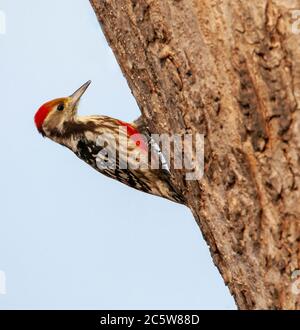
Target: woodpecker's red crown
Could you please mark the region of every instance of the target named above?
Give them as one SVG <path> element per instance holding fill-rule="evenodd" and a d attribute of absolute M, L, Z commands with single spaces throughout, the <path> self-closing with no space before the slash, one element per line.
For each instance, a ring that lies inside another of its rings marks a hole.
<path fill-rule="evenodd" d="M 51 111 L 56 108 L 58 110 L 59 107 L 60 109 L 65 106 L 66 99 L 64 98 L 60 98 L 48 102 L 42 105 L 38 110 L 35 115 L 34 120 L 37 128 L 40 133 L 42 133 L 43 129 L 42 129 L 44 122 Z"/>

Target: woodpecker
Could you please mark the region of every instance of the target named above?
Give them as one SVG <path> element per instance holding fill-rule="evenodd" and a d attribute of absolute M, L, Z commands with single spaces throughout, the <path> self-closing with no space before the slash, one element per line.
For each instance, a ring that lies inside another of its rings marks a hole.
<path fill-rule="evenodd" d="M 164 166 L 162 166 L 162 156 L 157 148 L 152 148 L 153 142 L 146 127 L 141 119 L 131 123 L 126 122 L 106 116 L 99 115 L 85 116 L 78 116 L 77 113 L 79 101 L 91 83 L 91 81 L 88 81 L 72 94 L 68 97 L 58 98 L 43 104 L 36 113 L 34 119 L 38 132 L 57 143 L 71 150 L 82 160 L 99 172 L 109 177 L 138 190 L 154 195 L 162 197 L 177 203 L 184 204 L 184 200 L 181 194 L 178 193 L 171 183 L 169 170 Z M 153 159 L 159 163 L 159 166 L 153 169 L 150 163 Z"/>

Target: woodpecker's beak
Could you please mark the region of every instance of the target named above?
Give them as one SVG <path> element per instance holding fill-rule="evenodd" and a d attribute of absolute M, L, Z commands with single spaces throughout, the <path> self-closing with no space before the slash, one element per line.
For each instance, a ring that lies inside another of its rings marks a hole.
<path fill-rule="evenodd" d="M 71 105 L 73 109 L 76 109 L 76 107 L 78 104 L 82 96 L 85 92 L 91 83 L 90 79 L 88 82 L 87 82 L 83 85 L 71 95 L 70 94 Z"/>

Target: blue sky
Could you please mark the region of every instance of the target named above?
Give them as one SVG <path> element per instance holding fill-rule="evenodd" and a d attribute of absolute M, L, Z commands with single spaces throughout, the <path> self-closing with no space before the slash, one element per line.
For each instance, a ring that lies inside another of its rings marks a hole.
<path fill-rule="evenodd" d="M 103 114 L 129 121 L 139 117 L 139 109 L 105 40 L 88 0 L 53 0 L 49 1 L 27 0 L 0 0 L 0 9 L 6 16 L 6 34 L 0 34 L 0 57 L 1 124 L 0 221 L 0 271 L 6 272 L 6 295 L 0 295 L 0 309 L 18 308 L 81 309 L 235 309 L 234 302 L 212 261 L 206 244 L 189 210 L 177 204 L 133 190 L 101 175 L 79 160 L 68 150 L 40 136 L 34 127 L 33 118 L 35 112 L 41 104 L 48 100 L 70 94 L 84 82 L 91 79 L 93 83 L 81 102 L 79 113 L 84 114 Z"/>

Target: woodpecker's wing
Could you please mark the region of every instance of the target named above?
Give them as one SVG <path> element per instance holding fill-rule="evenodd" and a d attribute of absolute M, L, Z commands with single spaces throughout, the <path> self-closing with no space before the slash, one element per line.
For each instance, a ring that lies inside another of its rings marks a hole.
<path fill-rule="evenodd" d="M 182 197 L 171 184 L 170 174 L 164 163 L 162 155 L 155 145 L 146 134 L 140 134 L 136 128 L 130 124 L 102 116 L 96 117 L 88 117 L 88 124 L 83 127 L 91 127 L 79 133 L 76 147 L 72 149 L 78 157 L 103 174 L 109 177 L 117 180 L 131 187 L 141 191 L 162 197 L 183 204 L 185 203 Z M 155 168 L 152 167 L 151 158 L 156 159 Z"/>

